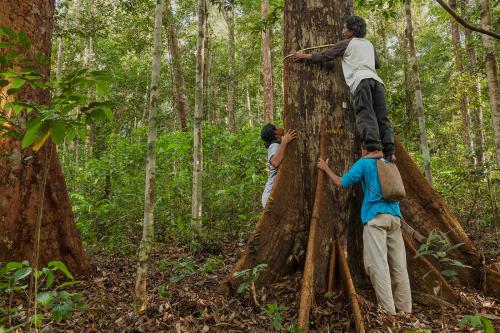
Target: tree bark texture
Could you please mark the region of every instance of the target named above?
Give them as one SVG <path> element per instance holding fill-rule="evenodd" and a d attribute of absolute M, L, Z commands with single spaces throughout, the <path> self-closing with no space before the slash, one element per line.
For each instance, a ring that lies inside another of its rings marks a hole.
<path fill-rule="evenodd" d="M 263 78 L 264 100 L 264 124 L 272 121 L 274 117 L 274 105 L 273 82 L 273 72 L 272 68 L 271 47 L 271 31 L 269 27 L 266 27 L 262 33 L 262 58 Z M 261 15 L 262 19 L 265 19 L 269 13 L 269 0 L 261 0 Z"/>
<path fill-rule="evenodd" d="M 201 218 L 202 216 L 202 186 L 203 164 L 202 137 L 203 98 L 204 87 L 205 51 L 205 37 L 207 21 L 207 4 L 205 0 L 198 0 L 198 26 L 197 49 L 195 99 L 194 122 L 193 162 L 192 200 L 192 223 L 195 230 L 201 230 L 202 224 Z"/>
<path fill-rule="evenodd" d="M 160 70 L 162 38 L 161 34 L 162 30 L 162 22 L 165 0 L 157 0 L 155 11 L 155 19 L 152 63 L 150 105 L 150 109 L 148 123 L 148 137 L 146 159 L 145 184 L 144 218 L 142 239 L 138 251 L 138 259 L 134 306 L 136 311 L 141 313 L 145 310 L 147 303 L 147 284 L 148 262 L 152 242 L 154 234 L 154 211 L 156 199 L 156 160 L 155 149 L 157 133 L 157 111 L 159 103 L 159 93 L 158 89 L 160 74 Z"/>
<path fill-rule="evenodd" d="M 414 39 L 413 34 L 413 29 L 411 9 L 411 0 L 405 0 L 406 31 L 410 54 L 410 63 L 412 67 L 415 90 L 416 106 L 417 117 L 419 126 L 420 140 L 421 149 L 423 154 L 424 166 L 424 172 L 428 181 L 432 184 L 432 174 L 430 156 L 424 112 L 423 100 L 418 66 Z"/>
<path fill-rule="evenodd" d="M 468 92 L 464 87 L 466 86 L 466 79 L 464 71 L 463 58 L 463 50 L 460 35 L 459 25 L 456 20 L 451 19 L 451 33 L 455 62 L 455 71 L 456 81 L 455 87 L 458 98 L 458 106 L 460 110 L 462 131 L 462 136 L 466 150 L 466 155 L 470 160 L 470 165 L 475 167 L 477 164 L 477 160 L 474 151 L 475 153 L 474 143 L 471 136 L 469 103 Z M 456 0 L 449 0 L 448 2 L 450 7 L 456 12 L 457 4 Z"/>
<path fill-rule="evenodd" d="M 31 149 L 21 149 L 21 143 L 8 138 L 0 138 L 0 261 L 34 260 L 34 236 L 38 208 L 41 204 L 41 195 L 42 175 L 45 168 L 50 167 L 44 197 L 44 208 L 42 214 L 39 266 L 45 265 L 52 260 L 59 260 L 65 263 L 74 274 L 84 275 L 93 271 L 94 266 L 85 253 L 75 224 L 64 176 L 56 153 L 52 153 L 48 166 L 46 162 L 50 150 L 57 151 L 50 140 L 35 154 Z M 23 31 L 31 42 L 32 46 L 25 56 L 33 58 L 38 50 L 50 59 L 54 5 L 53 1 L 40 1 L 22 2 L 10 0 L 2 2 L 2 9 L 0 13 L 0 26 L 6 26 L 16 31 Z M 35 90 L 25 86 L 18 95 L 19 100 L 29 100 L 41 104 L 49 104 L 50 96 L 48 91 Z M 49 78 L 49 66 L 43 66 L 43 75 Z"/>
<path fill-rule="evenodd" d="M 497 165 L 500 169 L 500 109 L 499 111 L 500 95 L 498 77 L 498 71 L 495 47 L 495 42 L 493 38 L 486 35 L 482 35 L 482 43 L 486 50 L 485 61 L 488 84 L 489 97 L 492 117 L 492 121 L 496 151 L 496 157 Z M 479 0 L 481 8 L 481 27 L 488 30 L 492 28 L 492 20 L 489 0 Z"/>
<path fill-rule="evenodd" d="M 474 44 L 474 38 L 471 31 L 468 29 L 464 29 L 466 49 L 468 56 L 468 61 L 467 72 L 472 82 L 472 90 L 474 93 L 470 99 L 469 97 L 471 109 L 471 126 L 477 163 L 479 167 L 484 167 L 485 161 L 484 147 L 485 141 L 483 126 L 483 110 L 481 100 L 481 83 L 478 71 L 476 50 Z M 469 14 L 471 4 L 469 0 L 462 0 L 461 3 L 462 12 L 466 20 L 468 20 L 470 15 Z"/>
<path fill-rule="evenodd" d="M 353 190 L 342 190 L 335 188 L 318 174 L 316 165 L 318 157 L 329 158 L 335 172 L 342 175 L 350 168 L 359 154 L 359 138 L 355 137 L 353 111 L 350 105 L 350 94 L 344 81 L 339 62 L 332 68 L 286 61 L 284 65 L 284 111 L 285 129 L 297 129 L 297 139 L 290 143 L 280 168 L 268 203 L 240 259 L 234 267 L 234 273 L 264 263 L 269 267 L 260 274 L 257 281 L 260 285 L 270 283 L 294 271 L 304 268 L 300 306 L 306 309 L 299 317 L 303 328 L 307 328 L 307 312 L 314 295 L 319 295 L 328 289 L 328 266 L 336 266 L 330 257 L 333 252 L 338 263 L 342 264 L 340 256 L 346 254 L 350 272 L 343 272 L 345 280 L 352 280 L 354 286 L 364 285 L 368 280 L 363 271 L 362 254 L 362 225 L 360 221 L 360 205 L 363 196 L 358 186 Z M 482 283 L 480 277 L 486 268 L 481 266 L 480 256 L 456 219 L 423 175 L 400 143 L 396 140 L 397 163 L 405 185 L 407 198 L 401 202 L 401 209 L 407 223 L 422 234 L 427 236 L 434 228 L 447 232 L 452 243 L 464 243 L 450 255 L 474 268 L 461 270 L 456 282 L 466 286 L 479 287 Z M 306 2 L 295 0 L 285 2 L 284 50 L 287 55 L 298 49 L 335 42 L 341 38 L 340 34 L 344 20 L 352 12 L 352 1 L 333 1 L 319 0 Z M 408 265 L 412 291 L 419 295 L 433 295 L 433 288 L 439 283 L 442 287 L 442 295 L 451 302 L 459 301 L 460 297 L 441 275 L 439 263 L 423 258 L 414 259 L 418 244 L 405 236 Z M 486 283 L 493 292 L 497 292 L 500 281 L 496 272 L 487 271 L 492 278 Z M 235 288 L 240 281 L 231 276 L 228 281 L 230 287 Z M 332 242 L 338 236 L 338 249 L 331 252 Z M 425 280 L 421 277 L 430 270 L 432 274 Z M 424 296 L 419 299 L 430 302 L 433 298 Z"/>
<path fill-rule="evenodd" d="M 174 80 L 175 94 L 174 98 L 177 111 L 179 118 L 180 127 L 182 131 L 187 131 L 187 123 L 186 119 L 188 112 L 188 107 L 186 101 L 186 97 L 184 79 L 183 73 L 178 51 L 178 44 L 176 23 L 175 18 L 172 12 L 171 0 L 167 0 L 166 3 L 165 15 L 168 34 L 168 43 L 170 56 L 172 64 L 172 71 Z"/>
<path fill-rule="evenodd" d="M 228 31 L 228 82 L 227 86 L 228 96 L 227 103 L 228 125 L 230 131 L 233 132 L 236 130 L 235 97 L 235 92 L 236 80 L 235 73 L 236 69 L 235 50 L 235 14 L 234 7 L 232 6 L 229 8 L 223 8 L 223 15 L 227 25 Z"/>

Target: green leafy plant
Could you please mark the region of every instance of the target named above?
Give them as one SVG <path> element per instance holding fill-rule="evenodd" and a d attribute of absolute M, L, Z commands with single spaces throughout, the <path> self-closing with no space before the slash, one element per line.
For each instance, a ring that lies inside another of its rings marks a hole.
<path fill-rule="evenodd" d="M 462 263 L 461 261 L 454 259 L 448 257 L 449 252 L 460 247 L 464 243 L 454 244 L 451 243 L 445 233 L 437 230 L 432 230 L 429 235 L 425 243 L 422 244 L 416 253 L 415 258 L 423 256 L 429 256 L 434 258 L 446 267 L 448 268 L 439 272 L 446 278 L 450 278 L 456 276 L 457 272 L 450 267 L 471 268 L 471 267 Z M 430 273 L 430 270 L 423 276 L 424 280 Z"/>
<path fill-rule="evenodd" d="M 259 276 L 261 272 L 268 268 L 268 264 L 259 264 L 251 268 L 238 272 L 233 273 L 233 276 L 237 279 L 241 279 L 244 281 L 237 287 L 237 293 L 242 295 L 246 295 L 250 292 L 251 297 L 250 298 L 255 308 L 260 308 L 259 302 L 257 298 L 257 293 L 255 283 Z"/>
<path fill-rule="evenodd" d="M 458 274 L 452 267 L 471 268 L 471 267 L 462 263 L 461 261 L 454 259 L 448 257 L 449 252 L 458 248 L 464 243 L 454 244 L 451 243 L 445 233 L 438 230 L 432 230 L 427 238 L 426 242 L 422 244 L 416 253 L 415 258 L 423 256 L 429 256 L 437 260 L 445 269 L 441 270 L 440 273 L 444 278 L 450 279 Z M 442 300 L 442 280 L 437 279 L 438 284 L 434 289 L 434 294 Z M 441 316 L 443 325 L 446 325 L 446 319 L 444 315 L 444 308 L 441 302 L 440 304 Z M 422 275 L 424 280 L 430 273 L 430 271 Z"/>
<path fill-rule="evenodd" d="M 267 269 L 267 264 L 259 264 L 254 267 L 238 272 L 234 272 L 233 276 L 238 279 L 242 279 L 244 281 L 238 286 L 237 291 L 238 294 L 244 294 L 251 290 L 255 289 L 255 282 L 258 278 L 261 272 Z"/>
<path fill-rule="evenodd" d="M 483 332 L 488 333 L 492 333 L 496 332 L 491 321 L 487 318 L 479 314 L 475 314 L 477 315 L 465 315 L 460 321 L 458 326 L 463 327 L 468 324 L 474 328 L 478 328 L 483 330 Z"/>
<path fill-rule="evenodd" d="M 266 312 L 269 317 L 271 320 L 271 324 L 274 329 L 281 329 L 283 326 L 283 312 L 288 310 L 289 309 L 285 306 L 279 305 L 275 303 L 269 303 L 266 308 Z"/>
<path fill-rule="evenodd" d="M 91 101 L 88 92 L 91 88 L 96 91 L 96 97 L 104 97 L 109 93 L 110 75 L 104 71 L 90 71 L 86 69 L 77 70 L 58 80 L 46 80 L 41 67 L 47 65 L 47 60 L 42 53 L 38 52 L 33 60 L 24 56 L 31 47 L 23 32 L 15 32 L 7 27 L 1 27 L 0 34 L 6 41 L 2 42 L 1 47 L 6 49 L 6 55 L 0 55 L 0 88 L 8 88 L 0 97 L 3 102 L 0 114 L 2 124 L 0 128 L 0 136 L 10 136 L 16 138 L 22 138 L 22 149 L 31 146 L 34 151 L 38 151 L 49 137 L 56 145 L 64 140 L 71 141 L 77 136 L 86 137 L 86 125 L 100 119 L 112 119 L 111 103 L 107 101 Z M 28 100 L 20 100 L 17 95 L 26 84 L 33 89 L 40 91 L 47 91 L 53 96 L 47 104 L 38 104 Z"/>
<path fill-rule="evenodd" d="M 83 311 L 86 305 L 81 301 L 82 293 L 70 293 L 62 289 L 69 286 L 79 284 L 79 283 L 63 263 L 59 261 L 50 261 L 48 265 L 40 270 L 36 270 L 34 274 L 37 278 L 39 284 L 38 289 L 43 291 L 37 293 L 35 297 L 35 302 L 42 307 L 49 310 L 54 321 L 59 322 L 70 319 L 75 311 Z M 0 292 L 4 293 L 8 295 L 7 309 L 0 308 L 1 312 L 7 313 L 7 325 L 12 326 L 12 316 L 17 316 L 17 309 L 12 309 L 12 299 L 15 294 L 24 293 L 29 283 L 29 279 L 33 273 L 32 268 L 26 260 L 22 262 L 9 262 L 0 268 Z M 25 320 L 17 320 L 17 324 L 6 330 L 0 326 L 0 331 L 4 330 L 7 332 L 24 326 L 28 324 L 33 324 L 38 327 L 41 326 L 45 315 L 37 313 Z M 67 281 L 57 285 L 57 272 L 61 273 Z"/>

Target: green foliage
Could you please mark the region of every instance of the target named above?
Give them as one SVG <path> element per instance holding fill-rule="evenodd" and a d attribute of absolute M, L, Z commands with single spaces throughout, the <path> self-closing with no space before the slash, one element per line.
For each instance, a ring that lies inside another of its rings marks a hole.
<path fill-rule="evenodd" d="M 206 126 L 203 147 L 205 156 L 204 163 L 204 207 L 203 230 L 199 234 L 194 232 L 191 227 L 192 133 L 175 131 L 159 134 L 157 142 L 157 203 L 155 211 L 155 240 L 159 242 L 167 241 L 180 245 L 187 245 L 195 252 L 202 250 L 217 254 L 223 241 L 230 239 L 242 239 L 253 226 L 260 213 L 260 197 L 267 177 L 264 163 L 265 149 L 262 144 L 257 129 L 245 128 L 235 135 L 220 127 Z M 138 236 L 142 230 L 144 173 L 146 129 L 142 126 L 128 133 L 109 135 L 107 149 L 99 156 L 82 165 L 70 160 L 64 166 L 78 227 L 83 238 L 90 248 L 98 248 L 125 254 L 134 251 L 139 241 Z"/>
<path fill-rule="evenodd" d="M 282 329 L 283 325 L 283 312 L 287 311 L 288 307 L 281 305 L 277 305 L 277 303 L 269 303 L 266 308 L 266 312 L 269 317 L 271 320 L 271 324 L 273 328 L 277 330 Z"/>
<path fill-rule="evenodd" d="M 488 333 L 492 333 L 496 332 L 491 321 L 487 318 L 479 314 L 475 314 L 477 315 L 465 315 L 460 321 L 458 326 L 463 327 L 468 324 L 474 328 L 476 329 L 478 328 L 482 329 L 483 332 Z"/>
<path fill-rule="evenodd" d="M 268 265 L 266 264 L 259 264 L 251 268 L 246 269 L 242 271 L 233 273 L 234 278 L 243 280 L 243 282 L 238 286 L 237 291 L 238 294 L 245 294 L 249 292 L 262 271 L 266 270 Z"/>
<path fill-rule="evenodd" d="M 87 92 L 91 88 L 96 90 L 98 97 L 104 97 L 109 91 L 110 76 L 104 71 L 90 71 L 86 69 L 80 69 L 73 72 L 59 80 L 47 81 L 43 74 L 42 67 L 47 64 L 47 60 L 42 53 L 37 53 L 34 61 L 23 56 L 31 46 L 23 32 L 16 33 L 6 27 L 2 27 L 1 31 L 7 41 L 0 44 L 1 48 L 6 48 L 6 55 L 0 55 L 0 86 L 4 87 L 10 84 L 10 89 L 0 96 L 2 121 L 0 128 L 0 136 L 9 136 L 22 139 L 21 148 L 32 146 L 34 151 L 38 151 L 49 137 L 56 145 L 65 140 L 70 143 L 76 135 L 84 137 L 87 125 L 101 119 L 112 119 L 111 105 L 110 101 L 91 101 Z M 26 84 L 40 93 L 44 91 L 53 96 L 50 103 L 44 104 L 37 104 L 28 99 L 20 100 L 17 95 Z M 23 117 L 19 116 L 24 111 Z"/>
<path fill-rule="evenodd" d="M 427 238 L 425 243 L 421 244 L 420 248 L 416 252 L 415 258 L 423 256 L 431 256 L 445 266 L 451 266 L 463 268 L 471 268 L 471 267 L 462 263 L 461 261 L 454 259 L 448 257 L 449 252 L 460 247 L 464 243 L 454 244 L 451 243 L 445 233 L 438 230 L 432 230 Z M 445 269 L 440 272 L 445 278 L 450 278 L 456 276 L 457 272 L 452 269 Z M 426 278 L 430 272 L 430 271 L 423 276 Z"/>
<path fill-rule="evenodd" d="M 50 261 L 48 265 L 40 270 L 36 270 L 34 273 L 38 280 L 39 290 L 35 298 L 36 303 L 42 307 L 50 311 L 53 320 L 58 323 L 62 321 L 70 320 L 75 311 L 83 311 L 85 308 L 85 303 L 81 301 L 82 293 L 70 293 L 62 289 L 81 282 L 76 280 L 63 262 L 57 261 Z M 28 286 L 29 281 L 33 271 L 28 262 L 24 261 L 22 262 L 9 262 L 0 268 L 0 313 L 5 314 L 0 317 L 7 319 L 14 318 L 16 324 L 11 327 L 8 331 L 27 325 L 31 323 L 40 328 L 45 318 L 43 314 L 23 320 L 19 311 L 22 307 L 11 308 L 11 302 L 13 294 L 19 297 L 23 294 Z M 68 280 L 57 285 L 53 284 L 60 279 L 56 278 L 58 271 Z M 6 329 L 0 326 L 0 332 Z M 7 295 L 9 299 L 5 299 L 3 294 Z M 0 325 L 5 324 L 1 319 Z"/>

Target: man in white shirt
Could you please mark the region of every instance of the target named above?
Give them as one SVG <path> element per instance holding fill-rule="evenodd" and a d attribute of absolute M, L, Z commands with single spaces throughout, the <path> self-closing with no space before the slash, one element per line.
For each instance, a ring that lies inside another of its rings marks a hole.
<path fill-rule="evenodd" d="M 377 74 L 376 69 L 379 65 L 375 50 L 371 42 L 364 38 L 366 34 L 366 23 L 364 19 L 358 16 L 351 16 L 346 21 L 342 32 L 344 39 L 333 46 L 319 53 L 309 54 L 299 51 L 294 54 L 294 59 L 324 64 L 341 56 L 342 67 L 345 80 L 352 93 L 356 119 L 356 126 L 361 137 L 363 145 L 370 151 L 382 150 L 385 158 L 389 160 L 395 160 L 394 137 L 392 127 L 387 116 L 387 107 L 383 82 Z"/>

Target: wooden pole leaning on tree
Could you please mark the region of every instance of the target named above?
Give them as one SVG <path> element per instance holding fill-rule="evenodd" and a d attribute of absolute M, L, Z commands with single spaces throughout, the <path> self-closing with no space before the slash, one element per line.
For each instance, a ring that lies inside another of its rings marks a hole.
<path fill-rule="evenodd" d="M 315 266 L 314 261 L 319 243 L 316 240 L 318 229 L 318 221 L 320 217 L 320 210 L 323 196 L 321 194 L 324 190 L 327 179 L 325 179 L 325 172 L 318 170 L 315 197 L 309 231 L 306 256 L 302 281 L 299 311 L 298 325 L 304 332 L 308 332 L 309 328 L 309 320 L 310 310 L 314 296 L 314 278 Z M 325 137 L 326 127 L 324 120 L 322 118 L 320 132 L 320 158 L 325 159 L 327 154 Z"/>
<path fill-rule="evenodd" d="M 365 333 L 364 323 L 358 301 L 353 281 L 347 259 L 345 255 L 345 251 L 342 247 L 340 243 L 340 239 L 337 238 L 335 242 L 336 244 L 336 250 L 339 261 L 339 267 L 343 283 L 347 293 L 350 302 L 356 328 L 356 333 Z"/>

